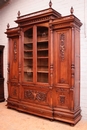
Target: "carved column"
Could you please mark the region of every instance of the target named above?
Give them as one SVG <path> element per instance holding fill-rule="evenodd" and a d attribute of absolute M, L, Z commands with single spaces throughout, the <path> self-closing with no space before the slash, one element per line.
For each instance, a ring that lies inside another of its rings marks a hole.
<path fill-rule="evenodd" d="M 71 49 L 72 47 L 71 53 L 72 57 L 71 60 L 72 58 L 71 63 L 71 89 L 70 87 L 71 95 L 71 109 L 73 112 L 74 108 L 74 93 L 75 79 L 75 51 L 74 38 L 75 40 L 74 35 L 74 28 L 72 26 L 72 44 L 71 42 L 72 46 Z"/>
<path fill-rule="evenodd" d="M 53 85 L 53 66 L 54 68 L 53 63 L 53 31 L 52 20 L 51 18 L 49 22 L 50 30 L 50 46 L 49 44 L 50 48 L 50 89 L 52 89 Z"/>
<path fill-rule="evenodd" d="M 22 67 L 21 63 L 21 59 L 22 51 L 21 53 L 22 48 L 21 50 L 22 39 L 22 35 L 21 37 L 22 33 L 22 30 L 20 30 L 18 31 L 19 35 L 19 58 L 18 71 L 19 71 L 18 76 L 19 77 L 18 80 L 19 92 L 20 90 L 19 95 L 19 99 L 21 99 L 21 68 L 22 70 L 21 65 Z"/>

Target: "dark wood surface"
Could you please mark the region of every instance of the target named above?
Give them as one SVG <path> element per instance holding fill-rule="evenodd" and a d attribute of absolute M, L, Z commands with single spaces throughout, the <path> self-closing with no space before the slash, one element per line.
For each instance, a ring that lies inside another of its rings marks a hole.
<path fill-rule="evenodd" d="M 3 52 L 4 46 L 2 45 L 0 45 L 0 102 L 1 102 L 5 100 L 4 97 L 4 83 L 3 70 Z"/>
<path fill-rule="evenodd" d="M 14 28 L 7 28 L 6 34 L 9 39 L 8 66 L 8 95 L 7 106 L 10 108 L 29 113 L 43 117 L 49 118 L 53 120 L 58 120 L 70 123 L 71 124 L 75 124 L 81 119 L 80 98 L 80 29 L 81 23 L 79 19 L 72 14 L 68 16 L 63 17 L 57 12 L 51 8 L 44 10 L 34 13 L 23 16 L 18 15 L 16 22 L 18 23 L 18 27 Z"/>

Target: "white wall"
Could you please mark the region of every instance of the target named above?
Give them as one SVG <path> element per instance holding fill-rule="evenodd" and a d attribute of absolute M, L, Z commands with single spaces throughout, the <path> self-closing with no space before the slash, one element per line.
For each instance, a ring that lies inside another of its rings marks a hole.
<path fill-rule="evenodd" d="M 60 13 L 62 14 L 62 16 L 71 14 L 70 13 L 70 9 L 72 5 L 74 8 L 74 14 L 80 19 L 83 24 L 81 28 L 81 104 L 82 114 L 82 118 L 87 120 L 87 75 L 86 77 L 87 73 L 87 13 L 86 15 L 87 9 L 87 0 L 52 0 L 53 5 L 52 7 Z M 0 44 L 5 45 L 4 56 L 4 68 L 5 86 L 5 98 L 7 99 L 7 65 L 7 58 L 8 46 L 7 42 L 8 42 L 5 34 L 3 33 L 5 32 L 7 27 L 7 23 L 9 23 L 11 28 L 18 25 L 13 21 L 17 19 L 17 13 L 20 9 L 21 15 L 22 15 L 30 13 L 44 9 L 49 7 L 49 0 L 10 0 L 9 4 L 8 4 L 3 8 L 0 11 Z"/>

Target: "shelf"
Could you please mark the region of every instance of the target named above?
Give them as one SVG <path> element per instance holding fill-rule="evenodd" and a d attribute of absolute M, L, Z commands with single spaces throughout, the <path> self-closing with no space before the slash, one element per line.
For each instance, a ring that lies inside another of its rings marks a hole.
<path fill-rule="evenodd" d="M 48 39 L 40 39 L 38 40 L 37 38 L 37 43 L 49 42 L 48 41 Z"/>
<path fill-rule="evenodd" d="M 33 73 L 33 70 L 29 71 L 24 71 L 24 73 Z"/>
<path fill-rule="evenodd" d="M 26 45 L 29 44 L 33 44 L 33 41 L 28 41 L 23 43 Z"/>
<path fill-rule="evenodd" d="M 33 50 L 24 50 L 24 52 L 33 52 Z"/>
<path fill-rule="evenodd" d="M 29 59 L 33 59 L 33 57 L 24 57 L 24 59 L 27 59 L 25 60 Z"/>
<path fill-rule="evenodd" d="M 48 57 L 37 57 L 37 59 L 48 59 Z"/>
<path fill-rule="evenodd" d="M 48 48 L 42 48 L 44 49 L 41 48 L 36 50 L 39 51 L 48 51 Z"/>
<path fill-rule="evenodd" d="M 48 73 L 48 71 L 37 71 L 37 73 Z"/>

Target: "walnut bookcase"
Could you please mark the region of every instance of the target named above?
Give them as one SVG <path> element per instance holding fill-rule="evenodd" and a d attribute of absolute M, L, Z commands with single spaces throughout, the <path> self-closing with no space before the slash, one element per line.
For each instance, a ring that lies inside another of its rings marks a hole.
<path fill-rule="evenodd" d="M 54 120 L 58 120 L 70 123 L 71 124 L 75 124 L 81 119 L 80 98 L 80 27 L 82 24 L 77 17 L 73 15 L 73 11 L 71 8 L 71 14 L 67 16 L 62 17 L 61 14 L 54 10 L 51 6 L 47 9 L 36 12 L 22 16 L 20 16 L 20 12 L 18 12 L 18 16 L 16 22 L 19 26 L 14 28 L 9 28 L 9 24 L 7 27 L 7 31 L 5 33 L 7 34 L 9 47 L 8 70 L 8 95 L 7 106 L 10 108 L 29 113 L 43 117 L 49 118 Z"/>

